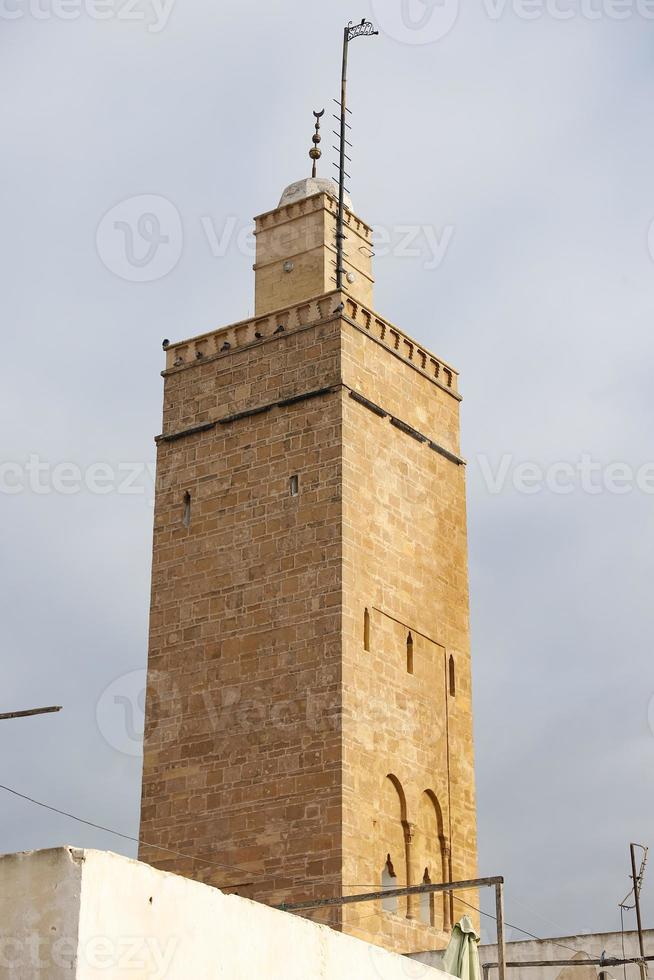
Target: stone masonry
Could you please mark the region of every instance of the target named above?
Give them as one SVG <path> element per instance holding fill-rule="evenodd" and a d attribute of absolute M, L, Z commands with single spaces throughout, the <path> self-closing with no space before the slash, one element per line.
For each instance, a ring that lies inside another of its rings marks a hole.
<path fill-rule="evenodd" d="M 476 876 L 476 824 L 473 761 L 464 462 L 460 459 L 458 373 L 373 311 L 370 228 L 348 210 L 348 284 L 341 294 L 333 289 L 334 197 L 322 190 L 257 218 L 256 317 L 167 347 L 163 426 L 159 438 L 141 832 L 141 858 L 149 863 L 270 904 Z M 439 896 L 315 910 L 307 916 L 397 952 L 444 946 L 452 922 L 470 909 L 459 901 Z M 476 894 L 456 896 L 477 905 Z"/>

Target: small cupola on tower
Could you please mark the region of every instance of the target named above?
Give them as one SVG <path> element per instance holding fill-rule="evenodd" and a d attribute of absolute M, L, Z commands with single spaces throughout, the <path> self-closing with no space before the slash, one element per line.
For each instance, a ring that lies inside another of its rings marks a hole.
<path fill-rule="evenodd" d="M 312 175 L 291 184 L 283 191 L 277 208 L 255 218 L 256 255 L 255 266 L 255 315 L 259 316 L 332 292 L 336 287 L 338 185 L 331 179 L 317 176 L 317 163 L 322 154 L 319 148 L 321 113 L 315 113 L 316 127 L 309 155 L 312 161 Z M 343 291 L 367 306 L 373 308 L 372 241 L 372 228 L 353 213 L 351 199 L 346 195 L 344 222 L 344 262 Z"/>

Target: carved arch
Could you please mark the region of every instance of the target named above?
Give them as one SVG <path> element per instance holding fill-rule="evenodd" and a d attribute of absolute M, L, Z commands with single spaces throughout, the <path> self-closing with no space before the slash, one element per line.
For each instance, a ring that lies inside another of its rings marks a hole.
<path fill-rule="evenodd" d="M 436 793 L 431 789 L 427 789 L 421 794 L 418 817 L 418 839 L 417 843 L 422 874 L 434 883 L 451 881 L 451 859 L 450 846 L 445 827 L 443 812 Z M 447 932 L 451 929 L 453 910 L 453 901 L 451 893 L 443 893 L 440 901 L 436 900 L 433 905 L 432 923 Z M 435 914 L 438 901 L 439 913 Z"/>
<path fill-rule="evenodd" d="M 396 789 L 400 803 L 401 813 L 401 820 L 406 823 L 407 817 L 407 810 L 406 797 L 401 783 L 398 777 L 391 773 L 388 773 L 386 777 Z"/>
<path fill-rule="evenodd" d="M 407 818 L 407 800 L 401 781 L 394 773 L 388 773 L 383 782 L 382 792 L 381 823 L 381 839 L 379 843 L 379 856 L 382 862 L 386 858 L 387 864 L 390 856 L 396 877 L 395 887 L 403 887 L 411 883 L 411 842 L 413 829 Z M 412 906 L 404 897 L 398 904 L 396 912 L 412 917 Z M 383 884 L 388 887 L 388 878 L 384 875 Z M 390 911 L 390 902 L 383 910 Z"/>

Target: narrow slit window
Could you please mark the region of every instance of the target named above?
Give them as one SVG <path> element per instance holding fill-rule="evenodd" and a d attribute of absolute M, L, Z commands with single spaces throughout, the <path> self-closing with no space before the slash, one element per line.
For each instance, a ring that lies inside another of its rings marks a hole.
<path fill-rule="evenodd" d="M 190 525 L 191 521 L 191 495 L 187 490 L 184 495 L 183 502 L 183 516 L 182 518 L 183 524 L 187 529 Z"/>
<path fill-rule="evenodd" d="M 364 612 L 364 632 L 363 636 L 364 648 L 365 651 L 370 651 L 370 617 L 369 610 L 366 608 Z"/>
<path fill-rule="evenodd" d="M 299 493 L 299 477 L 297 474 L 291 476 L 289 481 L 290 489 L 290 496 L 297 496 Z"/>
<path fill-rule="evenodd" d="M 381 880 L 382 890 L 384 891 L 397 888 L 397 880 L 390 854 L 388 854 L 382 873 Z M 397 896 L 390 896 L 386 898 L 382 898 L 382 911 L 396 914 L 398 910 L 398 900 Z"/>
<path fill-rule="evenodd" d="M 451 697 L 456 697 L 456 671 L 454 657 L 450 654 L 449 661 L 448 671 L 449 679 L 449 692 Z"/>
<path fill-rule="evenodd" d="M 406 646 L 407 671 L 410 675 L 414 673 L 414 641 L 411 633 L 409 633 L 407 637 Z"/>

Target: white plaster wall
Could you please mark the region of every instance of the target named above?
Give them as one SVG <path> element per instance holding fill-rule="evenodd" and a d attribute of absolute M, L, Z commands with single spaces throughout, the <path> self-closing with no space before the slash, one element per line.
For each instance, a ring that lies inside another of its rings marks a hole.
<path fill-rule="evenodd" d="M 0 980 L 30 980 L 35 977 L 51 980 L 68 980 L 75 975 L 75 971 L 83 861 L 83 852 L 70 848 L 56 849 L 0 856 Z"/>
<path fill-rule="evenodd" d="M 622 958 L 622 933 L 584 934 L 540 940 L 532 940 L 507 943 L 506 950 L 507 961 L 520 962 L 527 960 L 578 960 L 582 963 L 589 958 L 599 958 L 604 950 L 607 958 Z M 508 980 L 595 980 L 601 970 L 616 980 L 624 980 L 623 967 L 580 966 L 569 967 L 545 967 L 513 968 L 508 971 Z M 624 936 L 625 958 L 639 956 L 638 933 L 628 931 Z M 416 954 L 411 958 L 436 968 L 440 966 L 442 952 L 435 951 Z M 497 945 L 479 946 L 480 964 L 497 963 Z M 644 935 L 646 955 L 654 955 L 654 930 L 646 930 Z M 640 980 L 640 972 L 637 965 L 626 965 L 626 980 Z M 489 980 L 497 980 L 497 969 L 489 971 Z"/>
<path fill-rule="evenodd" d="M 622 958 L 622 936 L 620 932 L 597 934 L 585 934 L 538 941 L 511 942 L 507 944 L 507 960 L 516 962 L 528 960 L 578 959 L 582 961 L 587 958 L 599 958 L 604 950 L 608 958 Z M 530 968 L 510 970 L 509 980 L 594 980 L 601 970 L 617 980 L 624 980 L 623 967 L 582 966 L 565 968 Z M 638 933 L 629 931 L 624 936 L 625 958 L 639 956 Z M 480 948 L 480 963 L 497 962 L 497 946 L 489 945 Z M 647 930 L 644 934 L 645 955 L 654 955 L 654 930 Z M 626 980 L 640 980 L 640 971 L 637 965 L 626 965 Z M 497 980 L 497 971 L 489 971 L 489 980 Z M 575 955 L 574 950 L 580 951 L 583 955 Z"/>
<path fill-rule="evenodd" d="M 23 918 L 41 939 L 41 967 L 26 962 L 21 971 L 0 972 L 0 979 L 77 980 L 221 980 L 385 980 L 445 980 L 446 975 L 421 964 L 308 921 L 180 877 L 160 872 L 146 865 L 106 852 L 60 849 L 0 859 L 0 945 L 7 929 L 15 935 Z M 68 968 L 56 966 L 53 957 L 52 925 L 77 937 L 77 955 L 69 961 Z"/>

